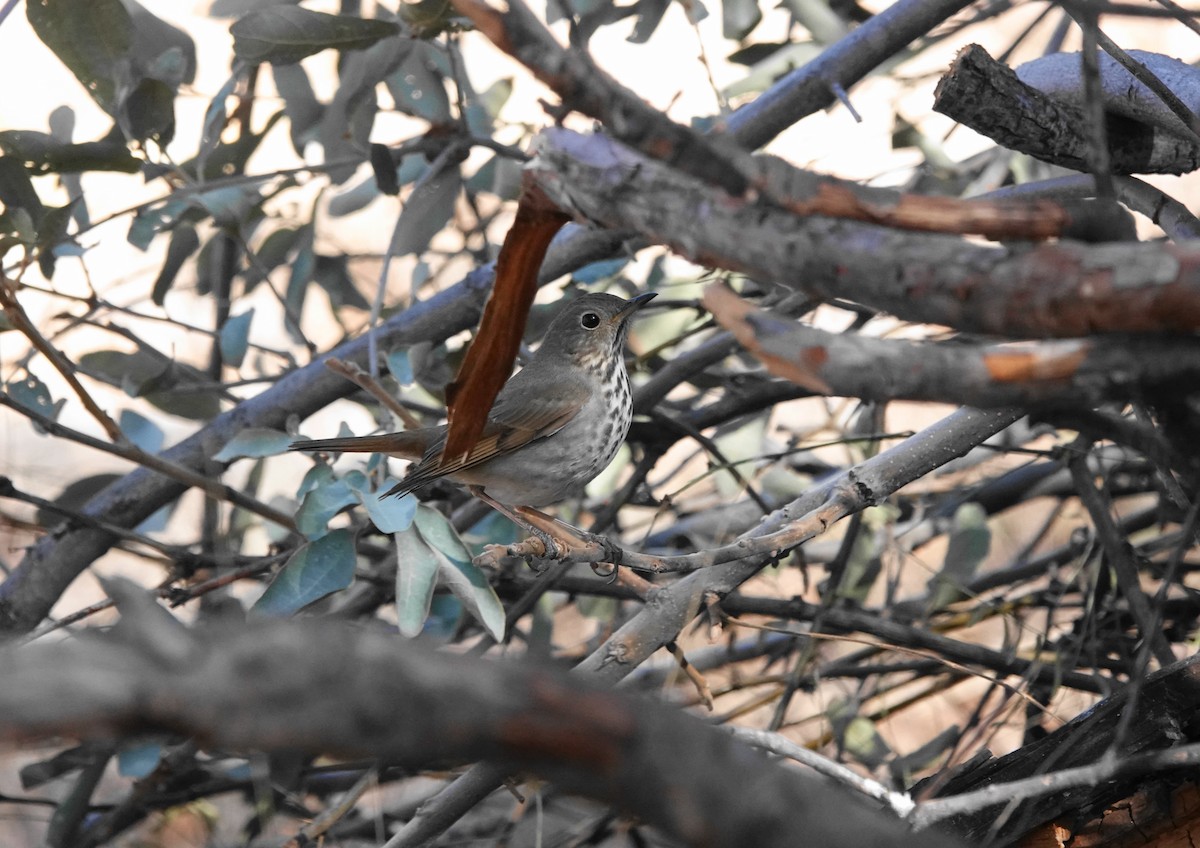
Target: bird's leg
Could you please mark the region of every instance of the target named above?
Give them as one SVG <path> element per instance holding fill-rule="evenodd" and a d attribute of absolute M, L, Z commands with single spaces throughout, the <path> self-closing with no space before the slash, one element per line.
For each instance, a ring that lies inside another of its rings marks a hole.
<path fill-rule="evenodd" d="M 591 563 L 592 570 L 599 576 L 616 580 L 618 566 L 624 553 L 606 537 L 584 531 L 532 507 L 522 506 L 510 508 L 487 495 L 483 488 L 477 485 L 469 487 L 469 491 L 477 498 L 492 507 L 541 542 L 545 552 L 545 558 L 562 560 L 573 551 L 579 551 L 596 544 L 605 554 L 601 563 Z M 598 565 L 611 564 L 611 571 L 599 571 Z"/>
<path fill-rule="evenodd" d="M 618 566 L 623 556 L 623 551 L 605 536 L 589 533 L 531 507 L 517 507 L 516 511 L 528 524 L 537 528 L 571 550 L 580 550 L 592 545 L 600 547 L 604 553 L 604 559 L 599 563 L 592 563 L 592 569 L 598 576 L 607 577 L 615 581 Z M 596 566 L 602 564 L 612 564 L 612 571 L 600 572 Z"/>
<path fill-rule="evenodd" d="M 562 559 L 570 549 L 570 545 L 552 533 L 537 527 L 518 513 L 524 508 L 519 508 L 515 511 L 486 494 L 482 486 L 474 485 L 469 487 L 471 494 L 491 507 L 540 541 L 545 549 L 545 557 L 555 559 Z M 550 519 L 546 514 L 533 510 L 544 517 Z"/>

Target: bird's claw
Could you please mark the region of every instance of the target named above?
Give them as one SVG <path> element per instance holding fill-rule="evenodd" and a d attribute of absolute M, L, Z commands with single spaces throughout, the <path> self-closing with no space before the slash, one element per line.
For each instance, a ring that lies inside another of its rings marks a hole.
<path fill-rule="evenodd" d="M 598 548 L 602 555 L 598 558 L 587 557 L 590 567 L 597 576 L 608 579 L 610 583 L 616 581 L 620 562 L 624 556 L 624 551 L 605 536 L 589 533 L 557 523 L 553 533 L 548 527 L 531 524 L 525 528 L 532 534 L 520 542 L 510 545 L 488 545 L 475 561 L 477 565 L 497 567 L 504 557 L 513 557 L 524 559 L 537 573 L 545 570 L 538 562 L 549 560 L 563 561 L 575 553 Z"/>
<path fill-rule="evenodd" d="M 598 577 L 604 578 L 607 584 L 611 585 L 617 581 L 619 572 L 619 566 L 610 562 L 595 562 L 589 564 L 594 574 Z"/>
<path fill-rule="evenodd" d="M 474 558 L 474 562 L 477 566 L 498 568 L 504 559 L 510 557 L 524 560 L 537 572 L 545 571 L 545 567 L 535 563 L 547 560 L 562 560 L 569 554 L 569 550 L 553 538 L 535 530 L 535 534 L 519 542 L 510 545 L 494 544 L 485 546 L 483 552 Z"/>

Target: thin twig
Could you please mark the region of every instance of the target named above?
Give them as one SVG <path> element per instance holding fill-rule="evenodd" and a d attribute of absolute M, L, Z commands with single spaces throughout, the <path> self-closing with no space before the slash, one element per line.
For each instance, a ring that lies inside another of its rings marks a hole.
<path fill-rule="evenodd" d="M 1107 503 L 1095 486 L 1087 461 L 1087 450 L 1091 447 L 1090 440 L 1081 436 L 1068 448 L 1069 456 L 1067 463 L 1080 500 L 1089 513 L 1107 561 L 1116 574 L 1117 582 L 1143 638 L 1151 645 L 1155 656 L 1163 667 L 1175 662 L 1176 657 L 1157 623 L 1157 619 L 1141 586 L 1137 567 L 1128 544 L 1113 520 Z"/>
<path fill-rule="evenodd" d="M 284 843 L 282 848 L 300 848 L 321 842 L 326 833 L 340 820 L 351 812 L 363 794 L 371 787 L 377 785 L 379 776 L 377 766 L 366 770 L 355 783 L 336 803 L 324 810 L 309 823 L 300 829 L 297 834 Z"/>
<path fill-rule="evenodd" d="M 1089 10 L 1078 10 L 1074 12 L 1068 9 L 1083 33 L 1082 64 L 1085 99 L 1084 107 L 1089 119 L 1087 131 L 1089 166 L 1095 180 L 1098 194 L 1102 198 L 1115 198 L 1115 189 L 1113 183 L 1111 153 L 1109 147 L 1098 55 L 1099 32 L 1097 16 Z"/>
<path fill-rule="evenodd" d="M 898 816 L 908 817 L 916 805 L 908 794 L 891 791 L 877 781 L 859 775 L 843 765 L 820 755 L 796 743 L 777 733 L 737 726 L 726 726 L 726 730 L 736 737 L 752 745 L 799 762 L 830 778 L 882 803 Z"/>
<path fill-rule="evenodd" d="M 18 403 L 6 394 L 0 393 L 0 406 L 5 406 L 33 421 L 48 433 L 122 458 L 190 486 L 195 487 L 214 497 L 231 503 L 289 530 L 296 531 L 296 525 L 292 517 L 227 485 L 192 470 L 149 453 L 129 443 L 119 444 L 108 443 L 63 425 Z"/>
<path fill-rule="evenodd" d="M 1096 763 L 1033 776 L 1010 782 L 991 785 L 962 795 L 933 799 L 919 804 L 908 819 L 918 829 L 923 829 L 953 816 L 974 812 L 998 804 L 1035 798 L 1079 786 L 1095 786 L 1118 777 L 1143 774 L 1153 774 L 1165 769 L 1188 768 L 1200 763 L 1200 744 L 1192 744 L 1133 756 L 1107 757 Z"/>
<path fill-rule="evenodd" d="M 420 421 L 380 384 L 378 380 L 355 364 L 331 356 L 325 363 L 327 368 L 362 388 L 402 421 L 406 429 L 419 429 L 422 425 Z"/>
<path fill-rule="evenodd" d="M 38 331 L 18 301 L 15 294 L 16 283 L 0 272 L 0 304 L 9 320 L 51 363 L 72 389 L 88 411 L 115 444 L 126 444 L 127 440 L 119 427 L 106 412 L 102 410 L 80 383 L 75 373 L 75 366 Z"/>

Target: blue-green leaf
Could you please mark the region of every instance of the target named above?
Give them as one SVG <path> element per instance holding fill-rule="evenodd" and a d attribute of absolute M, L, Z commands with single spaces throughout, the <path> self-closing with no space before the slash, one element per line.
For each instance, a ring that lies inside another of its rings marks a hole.
<path fill-rule="evenodd" d="M 381 196 L 376 177 L 372 174 L 366 176 L 356 184 L 339 192 L 330 199 L 327 209 L 328 213 L 331 217 L 343 217 L 359 211 Z"/>
<path fill-rule="evenodd" d="M 722 0 L 722 22 L 724 38 L 739 41 L 746 37 L 758 24 L 762 18 L 762 13 L 757 0 Z"/>
<path fill-rule="evenodd" d="M 146 77 L 140 80 L 121 100 L 117 113 L 118 123 L 126 137 L 139 141 L 153 139 L 163 146 L 173 139 L 175 128 L 174 103 L 175 93 L 171 86 L 159 80 Z"/>
<path fill-rule="evenodd" d="M 271 232 L 258 246 L 255 252 L 256 260 L 243 273 L 247 291 L 251 290 L 266 278 L 269 273 L 287 261 L 289 255 L 297 244 L 300 234 L 298 228 L 282 227 Z"/>
<path fill-rule="evenodd" d="M 475 553 L 481 553 L 486 546 L 491 544 L 510 545 L 519 541 L 524 533 L 508 518 L 497 512 L 489 510 L 488 514 L 481 519 L 464 533 L 464 539 Z"/>
<path fill-rule="evenodd" d="M 289 444 L 293 441 L 293 437 L 282 431 L 269 428 L 245 428 L 239 432 L 222 447 L 212 458 L 216 461 L 227 462 L 240 458 L 258 458 L 285 453 Z"/>
<path fill-rule="evenodd" d="M 345 15 L 333 15 L 290 6 L 276 6 L 247 14 L 233 24 L 230 31 L 234 38 L 234 51 L 238 58 L 250 64 L 269 62 L 273 64 L 289 64 L 326 49 L 357 50 L 366 48 L 378 41 L 399 32 L 399 27 L 395 22 L 367 19 Z"/>
<path fill-rule="evenodd" d="M 26 4 L 27 17 L 36 34 L 50 48 L 104 110 L 110 114 L 115 114 L 119 73 L 123 70 L 127 73 L 128 53 L 133 40 L 133 24 L 129 12 L 120 0 L 35 0 Z"/>
<path fill-rule="evenodd" d="M 395 70 L 411 47 L 411 40 L 397 37 L 382 40 L 367 50 L 345 57 L 339 72 L 340 83 L 335 95 L 323 112 L 317 135 L 329 168 L 325 172 L 334 185 L 340 185 L 354 175 L 358 162 L 366 161 L 371 133 L 378 110 L 377 85 Z"/>
<path fill-rule="evenodd" d="M 178 226 L 172 231 L 165 260 L 152 289 L 152 301 L 159 306 L 163 305 L 166 295 L 186 261 L 200 248 L 200 240 L 194 226 L 185 223 Z"/>
<path fill-rule="evenodd" d="M 122 432 L 132 443 L 145 452 L 153 454 L 159 452 L 164 444 L 165 436 L 161 428 L 151 420 L 130 409 L 125 409 L 119 414 L 118 424 Z"/>
<path fill-rule="evenodd" d="M 441 580 L 462 603 L 467 611 L 498 641 L 503 639 L 505 627 L 505 614 L 503 606 L 482 570 L 475 566 L 470 553 L 448 520 L 437 511 L 419 504 L 414 522 L 420 534 L 437 556 Z"/>
<path fill-rule="evenodd" d="M 109 138 L 98 141 L 78 143 L 57 139 L 53 135 L 29 130 L 5 130 L 0 133 L 0 150 L 22 162 L 35 173 L 55 172 L 64 173 L 101 170 L 136 173 L 143 163 L 132 155 L 125 144 Z M 72 198 L 79 195 L 71 193 Z"/>
<path fill-rule="evenodd" d="M 334 480 L 335 476 L 331 467 L 325 463 L 321 462 L 316 464 L 307 472 L 297 490 L 296 498 L 301 499 L 307 494 L 322 485 Z"/>
<path fill-rule="evenodd" d="M 398 110 L 426 120 L 433 124 L 442 124 L 450 121 L 450 105 L 444 81 L 444 73 L 440 65 L 444 61 L 435 46 L 419 41 L 414 43 L 400 65 L 386 78 L 385 82 Z"/>
<path fill-rule="evenodd" d="M 361 294 L 349 272 L 349 257 L 343 253 L 331 256 L 317 254 L 312 280 L 326 292 L 334 309 L 348 307 L 365 311 L 370 309 L 370 304 Z"/>
<path fill-rule="evenodd" d="M 423 628 L 423 635 L 427 638 L 431 637 L 443 640 L 449 640 L 457 631 L 463 615 L 463 604 L 451 594 L 435 594 Z"/>
<path fill-rule="evenodd" d="M 277 616 L 290 615 L 319 599 L 349 586 L 353 580 L 356 558 L 352 532 L 345 529 L 339 529 L 304 545 L 294 554 L 252 608 L 252 612 Z"/>
<path fill-rule="evenodd" d="M 419 181 L 406 200 L 396 224 L 388 251 L 390 256 L 401 257 L 410 254 L 419 254 L 426 250 L 431 240 L 447 223 L 452 216 L 462 183 L 459 167 L 455 163 L 442 168 L 440 172 L 428 174 Z"/>
<path fill-rule="evenodd" d="M 400 348 L 387 353 L 386 362 L 389 371 L 395 380 L 402 386 L 410 386 L 414 381 L 414 375 L 407 348 Z"/>
<path fill-rule="evenodd" d="M 394 533 L 393 538 L 397 555 L 397 569 L 395 589 L 397 618 L 400 633 L 413 638 L 421 633 L 430 609 L 439 571 L 439 560 L 437 555 L 421 536 L 414 526 L 405 531 Z"/>
<path fill-rule="evenodd" d="M 252 308 L 244 312 L 228 318 L 219 333 L 219 344 L 222 357 L 227 364 L 235 368 L 242 366 L 248 346 L 249 330 L 256 310 Z"/>
<path fill-rule="evenodd" d="M 317 539 L 328 533 L 327 524 L 341 510 L 357 501 L 354 491 L 344 480 L 335 479 L 330 471 L 327 478 L 321 480 L 304 495 L 303 501 L 295 516 L 298 530 L 309 539 Z"/>
<path fill-rule="evenodd" d="M 31 244 L 36 241 L 38 228 L 45 213 L 45 208 L 34 188 L 28 172 L 21 160 L 10 156 L 0 156 L 0 203 L 4 207 L 0 215 L 0 232 L 8 232 L 17 233 L 23 241 Z M 23 212 L 25 216 L 18 216 Z"/>
<path fill-rule="evenodd" d="M 477 96 L 477 102 L 484 110 L 490 119 L 494 120 L 498 118 L 501 110 L 511 96 L 514 86 L 512 77 L 502 77 L 494 82 L 486 89 Z M 487 130 L 491 131 L 490 123 Z"/>
<path fill-rule="evenodd" d="M 408 529 L 412 524 L 416 510 L 417 502 L 415 496 L 408 494 L 399 497 L 382 495 L 395 484 L 395 480 L 389 479 L 377 490 L 371 491 L 364 487 L 355 487 L 355 493 L 375 525 L 383 533 L 397 533 Z"/>
<path fill-rule="evenodd" d="M 127 237 L 130 244 L 145 252 L 158 233 L 167 229 L 192 208 L 191 198 L 171 200 L 159 205 L 140 209 L 131 222 Z"/>
<path fill-rule="evenodd" d="M 304 302 L 308 291 L 308 285 L 312 278 L 316 260 L 314 249 L 314 229 L 310 223 L 300 228 L 297 237 L 298 250 L 292 261 L 291 271 L 284 299 L 289 312 L 284 321 L 285 328 L 291 337 L 299 343 L 303 343 L 305 337 L 293 319 L 302 315 Z"/>
<path fill-rule="evenodd" d="M 646 43 L 658 27 L 670 4 L 670 0 L 638 0 L 634 7 L 637 11 L 637 18 L 633 31 L 628 38 L 630 42 L 640 44 Z"/>
<path fill-rule="evenodd" d="M 621 271 L 629 262 L 628 257 L 620 257 L 615 259 L 605 260 L 591 263 L 576 271 L 572 275 L 572 279 L 586 285 L 590 285 L 611 278 Z"/>
<path fill-rule="evenodd" d="M 956 510 L 941 571 L 930 579 L 928 586 L 930 594 L 930 608 L 936 610 L 965 597 L 964 586 L 971 579 L 990 552 L 991 535 L 985 510 L 977 503 L 969 502 L 962 505 Z"/>
<path fill-rule="evenodd" d="M 228 186 L 209 190 L 193 196 L 191 200 L 192 205 L 205 211 L 212 217 L 215 223 L 225 226 L 236 227 L 244 223 L 252 211 L 261 201 L 262 197 L 258 188 L 254 186 Z"/>
<path fill-rule="evenodd" d="M 272 71 L 277 91 L 283 99 L 293 147 L 298 155 L 303 155 L 306 142 L 314 136 L 315 128 L 319 122 L 324 108 L 316 96 L 306 71 L 300 64 L 273 66 Z"/>
<path fill-rule="evenodd" d="M 27 373 L 26 378 L 6 383 L 5 390 L 10 398 L 22 406 L 51 420 L 56 420 L 65 403 L 65 399 L 53 400 L 49 390 L 43 382 L 31 373 Z M 34 428 L 40 433 L 44 431 L 40 425 L 33 423 Z"/>

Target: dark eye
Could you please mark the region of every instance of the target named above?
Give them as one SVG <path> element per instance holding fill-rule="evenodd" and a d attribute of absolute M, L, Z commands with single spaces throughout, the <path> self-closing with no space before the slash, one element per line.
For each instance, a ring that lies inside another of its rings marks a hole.
<path fill-rule="evenodd" d="M 593 312 L 586 312 L 581 317 L 581 326 L 589 330 L 597 328 L 600 323 L 600 316 Z"/>

